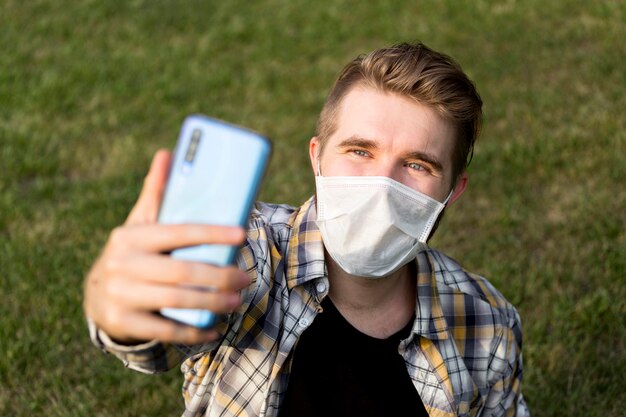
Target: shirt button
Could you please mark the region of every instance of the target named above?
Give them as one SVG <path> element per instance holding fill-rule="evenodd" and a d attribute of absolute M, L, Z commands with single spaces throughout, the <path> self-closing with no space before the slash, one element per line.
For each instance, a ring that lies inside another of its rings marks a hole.
<path fill-rule="evenodd" d="M 301 318 L 298 323 L 300 327 L 307 327 L 309 324 L 309 320 L 305 318 Z"/>
<path fill-rule="evenodd" d="M 318 293 L 323 293 L 326 289 L 326 284 L 322 282 L 318 282 L 316 285 L 316 289 Z"/>

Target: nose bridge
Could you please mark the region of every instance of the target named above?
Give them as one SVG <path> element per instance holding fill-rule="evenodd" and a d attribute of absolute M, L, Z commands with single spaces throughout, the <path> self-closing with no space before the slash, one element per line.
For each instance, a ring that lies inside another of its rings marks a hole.
<path fill-rule="evenodd" d="M 375 171 L 372 175 L 388 177 L 397 181 L 401 180 L 400 176 L 401 170 L 394 158 L 388 157 L 383 158 L 379 158 L 377 162 Z"/>

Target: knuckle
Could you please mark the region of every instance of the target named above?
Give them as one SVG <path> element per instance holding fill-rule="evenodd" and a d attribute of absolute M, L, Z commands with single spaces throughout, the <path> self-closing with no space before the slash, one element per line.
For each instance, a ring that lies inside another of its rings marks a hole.
<path fill-rule="evenodd" d="M 172 225 L 168 225 L 163 228 L 165 233 L 167 233 L 168 239 L 173 241 L 177 241 L 184 240 L 185 236 L 187 230 L 186 225 L 178 224 L 174 224 Z"/>
<path fill-rule="evenodd" d="M 113 256 L 108 256 L 102 260 L 102 265 L 105 276 L 111 276 L 116 275 L 120 272 L 121 268 L 121 261 L 117 258 Z"/>
<path fill-rule="evenodd" d="M 176 322 L 170 322 L 160 330 L 158 338 L 164 341 L 171 342 L 189 344 L 189 345 L 202 343 L 206 342 L 206 336 L 205 331 L 194 327 L 175 323 Z"/>
<path fill-rule="evenodd" d="M 187 327 L 185 330 L 186 335 L 185 338 L 187 340 L 186 343 L 191 344 L 202 344 L 208 342 L 207 337 L 208 336 L 207 332 L 208 331 L 193 327 Z M 211 339 L 216 339 L 217 337 L 215 333 L 211 333 Z"/>
<path fill-rule="evenodd" d="M 213 268 L 207 272 L 204 277 L 210 277 L 210 286 L 214 289 L 219 291 L 223 291 L 227 285 L 228 281 L 224 272 L 223 268 Z"/>
<path fill-rule="evenodd" d="M 118 328 L 123 326 L 125 321 L 125 315 L 121 309 L 112 307 L 114 308 L 108 308 L 105 313 L 104 320 L 110 327 L 114 328 Z"/>
<path fill-rule="evenodd" d="M 246 287 L 250 284 L 251 280 L 250 276 L 245 272 L 241 271 L 238 267 L 233 266 L 230 273 L 229 277 L 229 281 L 230 289 L 235 290 L 240 290 Z"/>
<path fill-rule="evenodd" d="M 161 338 L 165 341 L 175 341 L 176 339 L 176 325 L 172 323 L 168 324 L 170 325 L 165 326 L 162 330 L 161 334 Z"/>
<path fill-rule="evenodd" d="M 105 295 L 111 298 L 117 298 L 120 294 L 121 293 L 120 288 L 121 286 L 119 280 L 114 278 L 110 278 L 104 281 L 103 282 L 103 289 L 104 295 Z"/>
<path fill-rule="evenodd" d="M 124 245 L 127 239 L 127 234 L 126 229 L 122 226 L 117 226 L 110 232 L 109 242 L 112 247 L 116 247 Z"/>
<path fill-rule="evenodd" d="M 180 328 L 179 332 L 178 337 L 186 343 L 191 344 L 193 344 L 197 342 L 198 338 L 198 331 L 192 327 L 187 326 L 186 328 Z"/>
<path fill-rule="evenodd" d="M 216 312 L 227 312 L 232 310 L 233 304 L 232 306 L 234 296 L 233 293 L 227 292 L 217 294 L 212 294 L 211 297 L 212 310 Z"/>
<path fill-rule="evenodd" d="M 217 268 L 212 266 L 197 262 L 185 262 L 181 261 L 176 274 L 177 283 L 187 283 L 203 287 L 207 286 L 219 289 L 221 289 L 222 285 L 221 268 Z"/>
<path fill-rule="evenodd" d="M 202 275 L 197 272 L 200 266 L 193 262 L 179 261 L 174 268 L 172 276 L 173 281 L 178 284 L 193 282 L 195 281 L 194 278 Z"/>
<path fill-rule="evenodd" d="M 164 307 L 181 307 L 180 302 L 181 304 L 181 298 L 178 291 L 174 290 L 170 291 L 168 291 L 164 294 L 162 295 L 161 300 Z"/>
<path fill-rule="evenodd" d="M 231 266 L 226 268 L 220 268 L 216 270 L 213 274 L 214 282 L 214 286 L 218 289 L 224 291 L 232 290 L 237 289 L 237 280 L 238 282 L 237 274 L 237 270 Z"/>
<path fill-rule="evenodd" d="M 192 337 L 190 337 L 189 331 L 193 328 L 186 326 L 172 322 L 171 324 L 167 326 L 164 332 L 164 337 L 168 340 L 174 342 L 180 342 L 189 344 L 193 344 L 195 342 Z"/>

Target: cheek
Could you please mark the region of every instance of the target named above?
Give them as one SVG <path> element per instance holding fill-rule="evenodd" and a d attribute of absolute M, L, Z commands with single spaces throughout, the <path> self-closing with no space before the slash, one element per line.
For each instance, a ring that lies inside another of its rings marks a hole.
<path fill-rule="evenodd" d="M 357 164 L 344 155 L 333 155 L 329 153 L 324 155 L 321 161 L 321 174 L 324 176 L 358 176 L 367 175 L 366 167 L 362 164 Z"/>
<path fill-rule="evenodd" d="M 447 193 L 443 191 L 444 188 L 439 180 L 433 177 L 424 176 L 423 178 L 418 178 L 409 176 L 409 177 L 402 181 L 403 184 L 408 186 L 417 191 L 437 200 L 441 202 L 447 197 Z"/>
<path fill-rule="evenodd" d="M 438 201 L 443 203 L 448 196 L 448 195 L 450 191 L 447 187 L 442 184 L 438 184 L 440 185 L 433 187 L 424 194 L 426 194 Z"/>
<path fill-rule="evenodd" d="M 409 186 L 413 189 L 418 191 L 431 197 L 434 197 L 433 193 L 434 189 L 432 185 L 425 181 L 417 181 L 413 180 L 409 182 L 404 182 L 404 184 Z"/>

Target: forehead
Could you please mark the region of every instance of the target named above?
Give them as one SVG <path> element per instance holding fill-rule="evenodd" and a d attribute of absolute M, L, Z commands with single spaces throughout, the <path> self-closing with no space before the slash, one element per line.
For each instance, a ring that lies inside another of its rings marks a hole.
<path fill-rule="evenodd" d="M 407 97 L 394 93 L 383 92 L 369 87 L 357 86 L 348 92 L 342 101 L 338 113 L 335 133 L 329 138 L 329 146 L 336 146 L 342 141 L 351 137 L 360 137 L 376 141 L 379 145 L 392 152 L 425 152 L 436 154 L 446 166 L 451 164 L 453 148 L 455 144 L 455 132 L 453 126 L 430 107 Z"/>

